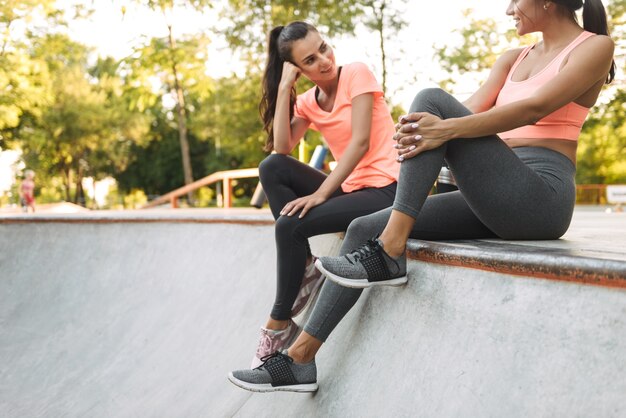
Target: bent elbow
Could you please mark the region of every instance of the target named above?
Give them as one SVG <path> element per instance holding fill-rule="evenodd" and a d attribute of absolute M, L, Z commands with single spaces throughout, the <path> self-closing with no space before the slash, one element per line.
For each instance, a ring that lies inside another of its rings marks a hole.
<path fill-rule="evenodd" d="M 274 149 L 275 153 L 279 154 L 286 155 L 290 154 L 290 152 L 287 148 L 279 147 L 275 147 Z"/>
<path fill-rule="evenodd" d="M 364 154 L 368 152 L 370 148 L 370 140 L 369 138 L 365 138 L 358 141 L 358 147 L 360 151 Z"/>
<path fill-rule="evenodd" d="M 286 144 L 282 141 L 278 143 L 275 142 L 273 151 L 279 154 L 287 155 L 290 154 L 292 149 Z"/>
<path fill-rule="evenodd" d="M 543 103 L 535 102 L 530 102 L 524 112 L 524 116 L 523 118 L 526 125 L 534 125 L 550 113 L 552 113 L 547 109 Z"/>

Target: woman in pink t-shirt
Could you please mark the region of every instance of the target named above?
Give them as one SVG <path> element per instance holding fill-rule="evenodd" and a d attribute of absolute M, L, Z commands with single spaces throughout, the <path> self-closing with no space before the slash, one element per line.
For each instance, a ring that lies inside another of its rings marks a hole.
<path fill-rule="evenodd" d="M 263 96 L 260 107 L 267 135 L 266 151 L 275 151 L 260 164 L 260 179 L 276 222 L 277 270 L 277 290 L 274 304 L 266 324 L 261 329 L 261 337 L 252 367 L 258 367 L 265 356 L 287 347 L 298 335 L 300 328 L 292 319 L 304 310 L 320 288 L 323 278 L 314 267 L 308 240 L 311 236 L 345 230 L 353 219 L 389 207 L 393 202 L 399 169 L 393 147 L 394 124 L 380 87 L 372 73 L 364 64 L 354 63 L 338 67 L 332 49 L 313 26 L 304 22 L 293 22 L 288 25 L 274 28 L 270 33 L 268 59 L 263 81 Z M 321 132 L 337 162 L 336 167 L 329 176 L 306 165 L 289 155 L 310 127 Z M 295 95 L 295 82 L 301 75 L 309 79 L 316 85 L 299 96 Z"/>

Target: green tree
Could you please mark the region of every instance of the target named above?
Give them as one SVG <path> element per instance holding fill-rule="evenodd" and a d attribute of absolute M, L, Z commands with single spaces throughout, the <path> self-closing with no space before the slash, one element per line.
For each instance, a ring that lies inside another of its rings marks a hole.
<path fill-rule="evenodd" d="M 577 183 L 584 184 L 607 184 L 626 183 L 626 133 L 626 94 L 625 90 L 620 90 L 609 102 L 595 109 L 585 123 L 579 142 L 577 172 Z"/>
<path fill-rule="evenodd" d="M 499 56 L 507 50 L 536 42 L 537 36 L 527 36 L 519 39 L 514 29 L 502 31 L 495 20 L 489 18 L 479 19 L 473 18 L 473 9 L 465 9 L 463 13 L 464 18 L 469 21 L 467 26 L 455 31 L 459 36 L 459 42 L 452 45 L 443 45 L 435 46 L 435 57 L 439 62 L 443 71 L 447 73 L 447 77 L 439 81 L 440 86 L 449 91 L 455 91 L 465 75 L 471 75 L 475 82 L 477 90 L 479 84 L 485 80 L 490 70 Z"/>
<path fill-rule="evenodd" d="M 395 6 L 395 2 L 388 0 L 368 0 L 362 3 L 364 9 L 363 20 L 366 27 L 376 32 L 377 34 L 380 54 L 382 78 L 381 82 L 383 91 L 387 93 L 387 86 L 389 55 L 387 44 L 390 40 L 395 40 L 398 34 L 408 23 L 404 17 L 404 13 Z"/>
<path fill-rule="evenodd" d="M 82 179 L 86 176 L 102 177 L 113 173 L 115 169 L 127 163 L 128 142 L 140 140 L 147 130 L 147 120 L 141 115 L 129 111 L 128 101 L 124 98 L 121 83 L 111 72 L 104 71 L 106 66 L 111 66 L 111 62 L 101 61 L 89 73 L 88 58 L 89 50 L 83 45 L 69 39 L 66 35 L 54 34 L 32 39 L 29 58 L 44 65 L 49 76 L 49 83 L 45 85 L 48 102 L 36 113 L 26 112 L 12 131 L 16 144 L 23 152 L 23 157 L 27 165 L 37 170 L 39 179 L 60 176 L 63 180 L 65 200 L 83 203 Z"/>
<path fill-rule="evenodd" d="M 184 42 L 179 42 L 174 35 L 174 30 L 171 17 L 177 8 L 191 7 L 199 11 L 203 11 L 211 7 L 213 2 L 206 0 L 134 0 L 135 3 L 142 4 L 153 10 L 160 11 L 165 18 L 168 32 L 167 39 L 154 39 L 144 46 L 139 58 L 145 62 L 145 68 L 150 68 L 160 75 L 163 83 L 168 89 L 175 101 L 175 106 L 184 177 L 184 183 L 188 184 L 194 181 L 189 147 L 188 130 L 188 112 L 185 100 L 185 84 L 181 67 L 197 64 L 206 61 L 206 47 L 202 49 L 208 41 L 206 36 L 199 35 L 188 39 Z M 192 197 L 190 193 L 188 201 L 192 202 Z M 156 56 L 148 55 L 151 51 Z M 195 47 L 193 52 L 189 49 Z"/>
<path fill-rule="evenodd" d="M 41 16 L 53 23 L 59 23 L 62 12 L 56 6 L 56 0 L 0 0 L 0 54 L 3 54 L 10 50 L 15 48 L 15 43 L 21 43 L 13 37 L 13 28 L 20 23 L 28 23 L 32 20 L 34 16 Z"/>
<path fill-rule="evenodd" d="M 12 136 L 10 129 L 17 127 L 24 112 L 38 113 L 49 98 L 45 92 L 48 81 L 46 67 L 23 52 L 28 45 L 28 38 L 14 36 L 13 28 L 18 25 L 27 26 L 35 16 L 41 16 L 53 23 L 59 19 L 60 11 L 55 6 L 55 0 L 40 0 L 0 0 L 0 90 L 2 94 L 0 98 L 0 140 L 10 141 Z"/>
<path fill-rule="evenodd" d="M 331 36 L 338 34 L 350 34 L 354 32 L 356 17 L 363 15 L 363 7 L 357 2 L 345 0 L 311 0 L 307 1 L 289 0 L 268 1 L 264 0 L 228 0 L 228 6 L 222 10 L 221 17 L 230 24 L 218 29 L 232 48 L 241 52 L 245 61 L 258 68 L 263 61 L 263 57 L 266 46 L 266 35 L 273 26 L 284 25 L 293 20 L 306 20 L 311 22 Z"/>

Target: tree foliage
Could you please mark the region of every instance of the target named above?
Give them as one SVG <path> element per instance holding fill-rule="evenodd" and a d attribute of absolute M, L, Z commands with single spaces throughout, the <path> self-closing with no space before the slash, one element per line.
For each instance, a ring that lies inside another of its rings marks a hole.
<path fill-rule="evenodd" d="M 381 83 L 383 91 L 388 94 L 387 84 L 390 60 L 388 44 L 394 41 L 400 31 L 406 27 L 408 23 L 402 11 L 396 7 L 396 3 L 389 0 L 367 0 L 361 4 L 364 10 L 363 17 L 363 23 L 369 29 L 377 33 L 381 64 L 381 70 L 382 76 Z"/>
<path fill-rule="evenodd" d="M 111 68 L 111 62 L 100 61 L 93 69 L 88 66 L 89 49 L 61 34 L 49 34 L 31 39 L 28 54 L 20 57 L 40 69 L 35 78 L 26 84 L 38 89 L 40 94 L 33 96 L 41 98 L 36 103 L 16 101 L 12 104 L 19 109 L 17 119 L 5 124 L 3 133 L 8 145 L 22 150 L 25 163 L 37 171 L 39 179 L 51 179 L 57 176 L 63 180 L 65 200 L 76 202 L 82 201 L 82 179 L 88 175 L 96 178 L 103 177 L 122 168 L 128 161 L 126 150 L 130 141 L 140 141 L 148 129 L 147 119 L 141 114 L 131 112 L 120 81 Z"/>
<path fill-rule="evenodd" d="M 178 127 L 178 135 L 185 185 L 193 181 L 193 171 L 190 154 L 188 132 L 188 111 L 185 99 L 185 84 L 182 79 L 181 68 L 188 62 L 196 65 L 203 58 L 202 49 L 196 48 L 193 55 L 185 55 L 185 48 L 181 48 L 175 36 L 170 14 L 178 7 L 192 7 L 198 11 L 208 8 L 212 5 L 212 1 L 204 0 L 135 0 L 135 3 L 144 4 L 154 10 L 161 10 L 167 22 L 168 35 L 166 43 L 159 39 L 153 39 L 151 43 L 153 52 L 161 52 L 160 54 L 148 55 L 144 54 L 141 58 L 145 61 L 146 67 L 156 67 L 160 73 L 170 75 L 164 84 L 168 87 L 174 101 Z M 194 199 L 190 193 L 187 198 L 191 204 Z M 191 39 L 186 45 L 192 44 L 195 39 Z M 204 36 L 199 42 L 206 41 Z"/>
<path fill-rule="evenodd" d="M 222 11 L 221 16 L 228 24 L 218 29 L 233 49 L 241 51 L 245 60 L 257 66 L 263 61 L 262 57 L 266 44 L 266 35 L 273 26 L 284 25 L 295 20 L 308 20 L 330 36 L 337 34 L 349 34 L 354 32 L 355 24 L 355 17 L 362 15 L 363 9 L 358 2 L 343 0 L 311 0 L 307 1 L 289 0 L 268 1 L 264 0 L 228 0 L 228 7 Z"/>
<path fill-rule="evenodd" d="M 438 82 L 443 89 L 454 91 L 464 75 L 472 75 L 474 83 L 479 83 L 485 80 L 489 71 L 495 63 L 498 57 L 506 50 L 535 42 L 537 38 L 531 35 L 520 39 L 514 30 L 501 31 L 495 19 L 486 18 L 478 19 L 472 17 L 473 13 L 472 9 L 465 9 L 463 13 L 464 18 L 469 21 L 468 25 L 456 31 L 460 40 L 454 44 L 435 46 L 435 57 L 440 62 L 442 70 L 449 75 Z"/>
<path fill-rule="evenodd" d="M 608 103 L 599 106 L 590 116 L 585 123 L 579 142 L 577 172 L 577 182 L 583 184 L 609 184 L 626 183 L 626 133 L 626 92 L 620 90 Z"/>

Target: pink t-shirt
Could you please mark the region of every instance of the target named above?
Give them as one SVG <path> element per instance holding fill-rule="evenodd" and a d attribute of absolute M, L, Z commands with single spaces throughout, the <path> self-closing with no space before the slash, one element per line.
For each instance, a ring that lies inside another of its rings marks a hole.
<path fill-rule="evenodd" d="M 310 122 L 312 128 L 320 131 L 336 161 L 340 160 L 352 138 L 351 120 L 352 116 L 352 99 L 364 93 L 373 93 L 374 97 L 369 150 L 362 158 L 352 172 L 342 184 L 342 191 L 349 192 L 368 187 L 380 188 L 397 181 L 399 172 L 399 165 L 396 161 L 396 152 L 393 146 L 394 124 L 383 96 L 382 90 L 372 73 L 365 64 L 356 62 L 342 67 L 338 83 L 338 87 L 333 108 L 330 112 L 323 111 L 317 103 L 315 96 L 315 87 L 298 96 L 295 109 L 294 116 Z"/>

